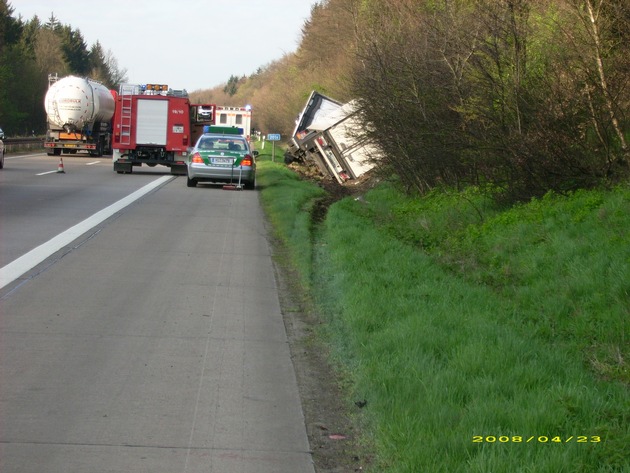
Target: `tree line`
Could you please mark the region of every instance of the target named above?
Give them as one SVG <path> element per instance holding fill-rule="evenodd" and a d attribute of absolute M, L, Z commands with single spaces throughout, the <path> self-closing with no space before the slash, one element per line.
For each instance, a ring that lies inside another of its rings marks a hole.
<path fill-rule="evenodd" d="M 110 88 L 117 88 L 118 84 L 125 81 L 126 71 L 119 68 L 116 59 L 110 51 L 106 51 L 98 41 L 88 48 L 80 30 L 61 24 L 53 14 L 44 23 L 36 16 L 29 20 L 14 16 L 14 9 L 7 0 L 0 0 L 0 125 L 7 135 L 26 135 L 33 132 L 42 133 L 46 131 L 46 120 L 43 104 L 48 85 L 48 74 L 57 72 L 60 78 L 70 74 L 90 77 L 103 83 Z"/>
<path fill-rule="evenodd" d="M 368 133 L 385 150 L 385 163 L 409 186 L 423 192 L 442 185 L 459 186 L 472 185 L 489 188 L 495 195 L 512 200 L 528 199 L 551 191 L 564 192 L 627 178 L 629 168 L 628 131 L 630 44 L 630 7 L 627 0 L 363 0 L 358 11 L 362 27 L 357 30 L 357 59 L 352 72 L 352 89 L 361 102 Z"/>
<path fill-rule="evenodd" d="M 229 97 L 220 88 L 204 92 L 206 99 L 247 101 L 253 105 L 255 119 L 261 129 L 291 135 L 295 119 L 312 89 L 341 101 L 358 99 L 365 127 L 360 131 L 384 151 L 378 167 L 386 174 L 396 174 L 409 191 L 424 193 L 441 186 L 458 187 L 474 185 L 510 202 L 540 196 L 551 190 L 561 192 L 615 182 L 628 176 L 630 157 L 628 147 L 628 106 L 630 102 L 630 4 L 625 0 L 327 0 L 314 3 L 309 20 L 304 24 L 299 50 L 259 69 L 254 75 L 231 81 Z"/>

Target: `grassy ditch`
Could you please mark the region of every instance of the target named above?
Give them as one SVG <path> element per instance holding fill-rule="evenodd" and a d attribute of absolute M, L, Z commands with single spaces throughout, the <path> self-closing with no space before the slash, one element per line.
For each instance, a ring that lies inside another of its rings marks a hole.
<path fill-rule="evenodd" d="M 271 162 L 268 156 L 261 154 L 259 158 L 257 169 L 257 185 L 262 189 L 261 198 L 263 205 L 267 210 L 267 217 L 271 222 L 276 233 L 286 246 L 289 252 L 291 261 L 300 276 L 300 283 L 306 289 L 310 288 L 310 282 L 312 278 L 313 258 L 313 252 L 311 212 L 317 200 L 325 195 L 325 191 L 312 183 L 301 181 L 296 174 L 282 164 Z"/>
<path fill-rule="evenodd" d="M 506 210 L 498 210 L 472 190 L 465 194 L 436 194 L 423 199 L 406 199 L 392 185 L 381 185 L 358 200 L 347 198 L 331 206 L 323 223 L 315 228 L 307 215 L 323 191 L 314 185 L 299 180 L 289 171 L 272 163 L 261 165 L 262 195 L 266 211 L 280 236 L 292 249 L 296 263 L 326 322 L 324 331 L 339 366 L 349 376 L 350 399 L 368 401 L 360 411 L 367 441 L 376 449 L 374 472 L 512 472 L 630 472 L 626 449 L 630 439 L 628 316 L 630 311 L 630 194 L 627 187 L 608 192 L 581 192 L 569 197 L 552 196 Z"/>

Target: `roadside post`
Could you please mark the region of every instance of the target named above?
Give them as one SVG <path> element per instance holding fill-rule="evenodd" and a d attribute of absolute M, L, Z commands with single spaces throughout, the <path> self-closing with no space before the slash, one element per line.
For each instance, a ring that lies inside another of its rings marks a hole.
<path fill-rule="evenodd" d="M 267 140 L 272 142 L 272 162 L 275 162 L 275 143 L 276 141 L 280 141 L 282 135 L 278 134 L 268 134 L 267 136 Z"/>

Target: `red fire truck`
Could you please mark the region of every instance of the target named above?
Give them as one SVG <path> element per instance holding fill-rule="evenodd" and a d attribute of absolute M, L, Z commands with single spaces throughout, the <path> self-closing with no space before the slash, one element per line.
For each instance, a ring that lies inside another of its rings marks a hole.
<path fill-rule="evenodd" d="M 149 166 L 163 165 L 171 168 L 171 174 L 187 175 L 186 164 L 188 149 L 191 144 L 191 124 L 190 113 L 191 105 L 185 90 L 174 90 L 165 85 L 150 84 L 144 85 L 122 84 L 119 91 L 112 124 L 113 134 L 113 170 L 119 173 L 131 173 L 133 168 L 145 164 Z"/>

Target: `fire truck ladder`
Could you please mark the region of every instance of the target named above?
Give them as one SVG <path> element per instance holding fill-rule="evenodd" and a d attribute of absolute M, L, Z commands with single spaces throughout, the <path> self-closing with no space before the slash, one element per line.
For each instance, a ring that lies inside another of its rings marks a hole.
<path fill-rule="evenodd" d="M 135 89 L 135 85 L 123 84 L 120 89 L 121 103 L 121 132 L 120 143 L 123 145 L 129 145 L 131 142 L 132 114 L 132 107 L 133 103 L 132 96 Z"/>

